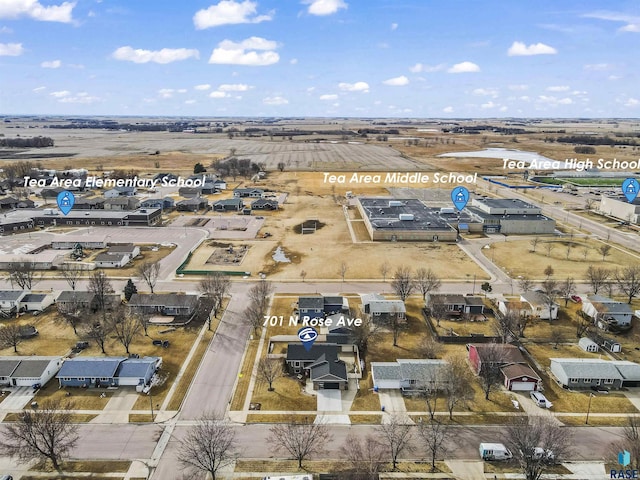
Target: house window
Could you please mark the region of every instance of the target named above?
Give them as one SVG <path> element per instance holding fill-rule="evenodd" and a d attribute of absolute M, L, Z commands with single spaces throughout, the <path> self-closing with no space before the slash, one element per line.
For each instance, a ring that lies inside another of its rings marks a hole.
<path fill-rule="evenodd" d="M 300 363 L 299 361 L 295 361 L 293 362 L 294 366 L 295 367 L 300 367 Z"/>
<path fill-rule="evenodd" d="M 591 383 L 592 379 L 590 378 L 584 378 L 583 381 L 583 383 Z"/>
<path fill-rule="evenodd" d="M 85 381 L 85 377 L 78 377 L 77 380 L 80 381 Z"/>
<path fill-rule="evenodd" d="M 605 385 L 610 385 L 614 383 L 614 379 L 605 379 L 604 382 Z"/>
<path fill-rule="evenodd" d="M 107 381 L 110 379 L 107 377 L 101 377 L 100 380 L 103 381 Z"/>
<path fill-rule="evenodd" d="M 579 379 L 577 378 L 570 378 L 569 381 L 569 383 L 578 383 L 579 381 Z"/>
<path fill-rule="evenodd" d="M 373 312 L 373 315 L 376 316 L 380 316 L 380 312 Z"/>

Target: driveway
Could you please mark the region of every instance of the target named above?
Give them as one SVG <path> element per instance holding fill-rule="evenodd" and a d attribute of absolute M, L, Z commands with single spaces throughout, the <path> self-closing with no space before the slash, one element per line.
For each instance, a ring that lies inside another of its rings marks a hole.
<path fill-rule="evenodd" d="M 381 407 L 387 414 L 383 415 L 382 419 L 382 423 L 388 423 L 390 420 L 390 414 L 394 414 L 402 419 L 405 424 L 414 424 L 413 420 L 408 416 L 405 403 L 401 393 L 399 390 L 387 390 L 378 392 Z"/>
<path fill-rule="evenodd" d="M 15 387 L 7 388 L 6 391 L 10 390 L 11 392 L 7 398 L 0 404 L 1 410 L 20 410 L 24 407 L 31 401 L 34 396 L 34 391 L 32 387 L 28 387 Z"/>
<path fill-rule="evenodd" d="M 327 412 L 342 411 L 342 392 L 339 390 L 327 390 L 321 389 L 317 391 L 317 411 L 322 412 Z"/>
<path fill-rule="evenodd" d="M 486 478 L 484 472 L 484 461 L 475 461 L 447 460 L 445 463 L 451 470 L 454 477 L 459 480 L 477 480 Z"/>

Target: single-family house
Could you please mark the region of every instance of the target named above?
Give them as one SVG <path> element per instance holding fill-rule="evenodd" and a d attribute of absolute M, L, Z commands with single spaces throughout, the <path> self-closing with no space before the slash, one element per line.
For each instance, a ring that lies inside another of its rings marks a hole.
<path fill-rule="evenodd" d="M 279 209 L 279 204 L 277 200 L 260 198 L 260 199 L 256 200 L 251 203 L 251 209 L 256 210 L 267 210 L 274 211 Z"/>
<path fill-rule="evenodd" d="M 33 200 L 29 199 L 20 199 L 17 204 L 17 208 L 33 208 L 35 207 L 35 203 Z"/>
<path fill-rule="evenodd" d="M 298 302 L 298 310 L 300 318 L 308 317 L 312 319 L 315 318 L 324 318 L 324 298 L 320 295 L 316 295 L 314 296 L 300 296 Z"/>
<path fill-rule="evenodd" d="M 599 346 L 596 342 L 591 339 L 587 337 L 583 337 L 579 340 L 578 344 L 581 349 L 587 352 L 595 353 L 599 351 Z"/>
<path fill-rule="evenodd" d="M 498 363 L 502 366 L 513 364 L 526 364 L 524 357 L 518 347 L 508 344 L 500 344 L 490 343 L 488 344 L 468 344 L 468 357 L 474 373 L 479 374 L 483 367 L 483 363 L 489 363 L 491 364 Z"/>
<path fill-rule="evenodd" d="M 363 313 L 371 316 L 372 319 L 377 322 L 387 322 L 394 316 L 401 320 L 406 319 L 406 308 L 404 302 L 400 300 L 387 300 L 382 295 L 376 294 L 362 294 L 361 298 L 363 309 Z"/>
<path fill-rule="evenodd" d="M 226 190 L 227 188 L 227 182 L 221 179 L 217 179 L 213 181 L 213 182 L 215 190 Z"/>
<path fill-rule="evenodd" d="M 239 198 L 234 198 L 230 199 L 225 199 L 216 201 L 212 205 L 213 210 L 218 212 L 231 211 L 238 211 L 242 210 L 244 206 L 243 201 Z"/>
<path fill-rule="evenodd" d="M 51 356 L 10 356 L 6 357 L 0 357 L 0 385 L 6 386 L 23 387 L 31 387 L 37 385 L 44 386 L 59 370 L 62 364 L 62 358 Z"/>
<path fill-rule="evenodd" d="M 178 193 L 181 197 L 188 198 L 200 197 L 203 193 L 203 191 L 201 187 L 181 187 L 178 189 Z"/>
<path fill-rule="evenodd" d="M 287 368 L 290 374 L 305 375 L 313 384 L 313 389 L 335 389 L 344 390 L 348 389 L 348 377 L 346 363 L 339 359 L 340 346 L 333 344 L 314 344 L 308 351 L 303 344 L 288 344 L 286 359 Z"/>
<path fill-rule="evenodd" d="M 399 390 L 404 393 L 408 393 L 420 391 L 433 385 L 441 384 L 443 370 L 447 365 L 446 360 L 435 359 L 397 359 L 396 362 L 371 362 L 371 370 L 374 389 L 388 389 Z"/>
<path fill-rule="evenodd" d="M 125 197 L 130 196 L 134 196 L 137 191 L 136 187 L 122 186 L 118 186 L 104 192 L 103 195 L 106 198 L 114 198 L 122 196 Z"/>
<path fill-rule="evenodd" d="M 198 295 L 184 294 L 142 294 L 134 293 L 127 304 L 133 309 L 152 314 L 160 314 L 170 316 L 188 316 L 194 313 L 198 304 Z"/>
<path fill-rule="evenodd" d="M 61 387 L 100 387 L 123 386 L 135 386 L 139 392 L 149 383 L 162 362 L 162 357 L 129 358 L 125 357 L 75 357 L 65 361 L 57 376 Z"/>
<path fill-rule="evenodd" d="M 557 320 L 559 305 L 549 298 L 550 297 L 543 292 L 539 291 L 530 291 L 522 294 L 520 298 L 521 302 L 529 304 L 534 317 L 538 317 L 542 320 Z"/>
<path fill-rule="evenodd" d="M 25 296 L 31 292 L 27 290 L 0 290 L 0 312 L 5 314 L 10 314 L 18 312 L 20 309 L 20 303 Z"/>
<path fill-rule="evenodd" d="M 175 204 L 175 200 L 169 196 L 162 198 L 152 198 L 143 200 L 140 204 L 140 208 L 159 208 L 165 210 L 169 209 L 174 208 Z"/>
<path fill-rule="evenodd" d="M 205 198 L 198 196 L 193 196 L 195 197 L 185 199 L 177 202 L 176 205 L 176 209 L 179 211 L 189 211 L 193 212 L 204 209 L 208 208 L 208 202 Z"/>
<path fill-rule="evenodd" d="M 40 193 L 40 194 L 45 202 L 46 204 L 50 201 L 56 201 L 57 197 L 60 192 L 65 191 L 65 188 L 59 187 L 51 187 L 49 188 L 43 188 Z"/>
<path fill-rule="evenodd" d="M 2 197 L 4 198 L 0 198 L 0 210 L 13 210 L 17 208 L 18 208 L 18 206 L 19 200 L 13 197 Z"/>
<path fill-rule="evenodd" d="M 136 198 L 132 196 L 123 196 L 119 197 L 110 197 L 105 199 L 103 203 L 103 210 L 120 211 L 126 211 L 135 210 L 140 207 L 140 201 Z"/>
<path fill-rule="evenodd" d="M 514 363 L 500 368 L 504 378 L 504 385 L 507 390 L 514 391 L 535 391 L 539 390 L 541 383 L 541 379 L 533 369 L 529 365 L 521 363 Z"/>
<path fill-rule="evenodd" d="M 264 191 L 263 189 L 255 188 L 236 188 L 233 192 L 234 198 L 262 198 Z"/>
<path fill-rule="evenodd" d="M 139 255 L 140 255 L 140 247 L 136 245 L 132 244 L 119 244 L 117 245 L 110 245 L 108 249 L 107 253 L 112 254 L 120 253 L 128 255 L 131 260 Z"/>
<path fill-rule="evenodd" d="M 598 295 L 590 295 L 583 299 L 582 304 L 582 312 L 591 318 L 598 327 L 605 330 L 625 330 L 631 327 L 633 311 L 628 304 L 611 299 L 611 298 Z"/>
<path fill-rule="evenodd" d="M 73 208 L 77 210 L 89 210 L 104 209 L 104 203 L 106 199 L 99 197 L 91 197 L 83 196 L 81 197 L 76 197 L 74 202 Z"/>
<path fill-rule="evenodd" d="M 523 317 L 528 318 L 533 317 L 534 313 L 529 303 L 514 299 L 505 299 L 503 300 L 499 300 L 498 305 L 498 311 L 504 315 L 511 313 Z"/>
<path fill-rule="evenodd" d="M 437 305 L 441 307 L 446 315 L 451 316 L 456 316 L 479 315 L 485 312 L 484 300 L 479 296 L 474 296 L 458 294 L 451 294 L 429 293 L 425 297 L 425 303 L 427 307 L 431 309 Z"/>
<path fill-rule="evenodd" d="M 583 389 L 600 386 L 613 389 L 618 389 L 622 387 L 623 377 L 616 366 L 616 362 L 595 358 L 551 358 L 550 370 L 560 386 L 567 389 Z"/>
<path fill-rule="evenodd" d="M 609 351 L 613 353 L 617 353 L 621 352 L 622 348 L 620 343 L 616 340 L 611 338 L 606 338 L 598 334 L 594 334 L 592 337 L 593 341 L 597 343 L 600 347 Z"/>
<path fill-rule="evenodd" d="M 66 311 L 71 311 L 67 309 L 83 309 L 96 310 L 98 306 L 97 303 L 96 296 L 93 292 L 83 291 L 62 291 L 56 299 L 56 303 L 59 309 Z"/>
<path fill-rule="evenodd" d="M 37 294 L 29 293 L 23 297 L 20 302 L 20 310 L 30 312 L 39 312 L 44 310 L 48 307 L 54 303 L 54 296 L 50 294 Z"/>
<path fill-rule="evenodd" d="M 115 253 L 105 252 L 97 255 L 94 260 L 94 263 L 97 268 L 121 268 L 125 266 L 130 260 L 129 255 L 124 253 Z"/>
<path fill-rule="evenodd" d="M 179 181 L 178 180 L 178 176 L 172 173 L 157 173 L 153 178 L 155 181 L 163 183 L 162 187 L 163 186 L 167 186 L 167 184 L 175 182 Z"/>

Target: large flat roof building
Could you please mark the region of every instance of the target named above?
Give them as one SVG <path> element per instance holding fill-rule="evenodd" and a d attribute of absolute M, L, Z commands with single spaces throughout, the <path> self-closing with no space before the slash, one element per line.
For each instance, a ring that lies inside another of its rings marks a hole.
<path fill-rule="evenodd" d="M 624 221 L 635 224 L 638 223 L 640 215 L 640 197 L 636 198 L 633 202 L 628 202 L 625 196 L 621 195 L 603 196 L 602 195 L 599 210 L 603 213 Z"/>

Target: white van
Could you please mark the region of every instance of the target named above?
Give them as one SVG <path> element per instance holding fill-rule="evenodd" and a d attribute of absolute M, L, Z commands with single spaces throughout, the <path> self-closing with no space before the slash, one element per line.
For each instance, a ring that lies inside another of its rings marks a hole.
<path fill-rule="evenodd" d="M 507 460 L 512 458 L 512 454 L 509 450 L 504 444 L 498 443 L 480 443 L 479 449 L 480 455 L 483 460 Z"/>
<path fill-rule="evenodd" d="M 545 408 L 551 408 L 552 404 L 551 402 L 547 400 L 545 396 L 541 393 L 536 391 L 533 391 L 529 393 L 531 398 L 538 407 Z"/>

